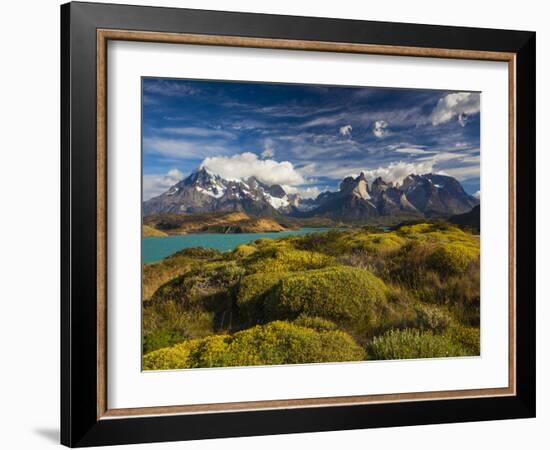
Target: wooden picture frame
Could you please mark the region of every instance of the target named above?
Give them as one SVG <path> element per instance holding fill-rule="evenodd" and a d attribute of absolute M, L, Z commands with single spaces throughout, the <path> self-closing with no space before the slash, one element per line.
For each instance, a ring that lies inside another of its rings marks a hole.
<path fill-rule="evenodd" d="M 302 432 L 530 417 L 535 415 L 535 82 L 535 33 L 528 32 L 358 21 L 85 3 L 76 2 L 61 6 L 61 85 L 62 260 L 61 365 L 61 442 L 69 446 L 84 446 Z M 107 232 L 106 226 L 107 120 L 106 113 L 107 43 L 114 40 L 316 51 L 499 61 L 507 62 L 509 70 L 509 256 L 509 385 L 505 388 L 251 402 L 219 403 L 196 406 L 182 405 L 126 409 L 110 409 L 107 404 L 106 316 Z"/>

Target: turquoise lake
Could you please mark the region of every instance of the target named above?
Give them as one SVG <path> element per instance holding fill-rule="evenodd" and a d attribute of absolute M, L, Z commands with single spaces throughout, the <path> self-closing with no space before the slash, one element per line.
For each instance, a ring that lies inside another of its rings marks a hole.
<path fill-rule="evenodd" d="M 196 247 L 212 248 L 223 252 L 232 250 L 239 245 L 257 240 L 261 238 L 266 238 L 277 239 L 289 236 L 305 235 L 310 233 L 323 232 L 330 230 L 330 228 L 302 228 L 297 230 L 278 232 L 254 233 L 225 234 L 219 233 L 206 233 L 159 237 L 147 237 L 142 239 L 142 255 L 143 263 L 150 263 L 158 261 L 182 249 Z"/>

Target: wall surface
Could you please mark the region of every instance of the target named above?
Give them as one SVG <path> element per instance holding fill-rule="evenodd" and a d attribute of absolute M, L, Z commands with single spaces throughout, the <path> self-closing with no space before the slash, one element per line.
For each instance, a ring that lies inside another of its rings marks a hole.
<path fill-rule="evenodd" d="M 1 447 L 8 449 L 40 449 L 57 445 L 59 414 L 59 48 L 59 0 L 28 0 L 3 4 L 0 22 L 2 61 L 0 91 L 1 157 L 0 194 L 2 209 L 0 240 L 2 275 L 2 312 L 0 316 L 0 341 L 2 345 L 0 385 Z M 530 420 L 430 426 L 208 441 L 146 445 L 134 448 L 234 449 L 325 448 L 453 449 L 478 448 L 515 449 L 523 447 L 533 449 L 548 448 L 550 420 L 549 361 L 550 328 L 543 322 L 549 311 L 548 258 L 544 258 L 544 251 L 550 251 L 549 234 L 544 232 L 549 218 L 547 199 L 550 187 L 543 171 L 550 164 L 549 141 L 545 126 L 549 119 L 545 103 L 550 100 L 548 84 L 542 81 L 550 79 L 549 61 L 550 33 L 545 3 L 533 0 L 489 2 L 466 0 L 460 2 L 389 0 L 384 2 L 271 0 L 262 2 L 247 0 L 145 1 L 133 0 L 127 3 L 283 14 L 533 30 L 537 32 L 537 103 L 538 230 L 537 252 L 538 266 L 538 418 Z"/>

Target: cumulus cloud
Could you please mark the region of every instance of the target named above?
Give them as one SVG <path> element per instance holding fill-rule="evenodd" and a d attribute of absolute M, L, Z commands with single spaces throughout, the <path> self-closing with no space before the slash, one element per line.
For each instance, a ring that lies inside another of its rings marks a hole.
<path fill-rule="evenodd" d="M 346 137 L 350 137 L 351 136 L 352 126 L 348 124 L 339 128 L 339 134 L 342 136 Z"/>
<path fill-rule="evenodd" d="M 183 179 L 184 175 L 180 170 L 173 168 L 165 174 L 153 175 L 143 175 L 143 200 L 147 200 L 163 193 L 176 183 Z"/>
<path fill-rule="evenodd" d="M 287 185 L 291 186 L 296 185 L 303 184 L 305 180 L 301 174 L 296 170 L 291 162 L 287 161 L 278 162 L 272 159 L 259 159 L 257 155 L 249 152 L 245 152 L 231 156 L 222 156 L 210 157 L 203 160 L 201 166 L 204 167 L 226 179 L 245 179 L 254 176 L 259 180 L 269 185 L 276 184 Z"/>
<path fill-rule="evenodd" d="M 480 197 L 480 192 L 479 190 L 473 194 L 471 195 L 474 197 L 478 199 L 479 201 Z"/>
<path fill-rule="evenodd" d="M 297 187 L 293 186 L 283 185 L 283 189 L 289 194 L 299 194 L 301 198 L 307 199 L 311 198 L 315 198 L 322 192 L 317 186 L 301 186 Z"/>
<path fill-rule="evenodd" d="M 388 166 L 370 170 L 363 171 L 367 180 L 372 181 L 380 176 L 385 181 L 389 182 L 402 183 L 403 179 L 412 174 L 420 175 L 433 172 L 433 168 L 432 164 L 428 162 L 414 163 L 400 161 L 390 163 Z"/>
<path fill-rule="evenodd" d="M 387 129 L 388 125 L 387 121 L 382 120 L 378 120 L 374 122 L 373 127 L 373 134 L 378 138 L 382 138 L 387 135 L 388 131 Z"/>
<path fill-rule="evenodd" d="M 299 189 L 299 193 L 302 198 L 316 198 L 321 192 L 321 190 L 317 187 L 307 187 L 305 188 L 301 188 Z"/>
<path fill-rule="evenodd" d="M 461 126 L 464 127 L 468 120 L 468 116 L 480 112 L 480 98 L 479 94 L 475 93 L 458 92 L 458 93 L 447 94 L 447 95 L 439 99 L 437 104 L 430 117 L 433 126 L 448 122 L 453 118 L 458 117 L 458 121 Z"/>

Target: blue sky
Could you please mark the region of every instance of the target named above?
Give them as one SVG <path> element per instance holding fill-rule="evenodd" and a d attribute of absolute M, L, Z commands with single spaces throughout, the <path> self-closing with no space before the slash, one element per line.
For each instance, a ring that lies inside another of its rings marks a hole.
<path fill-rule="evenodd" d="M 263 83 L 143 78 L 143 172 L 144 200 L 159 194 L 201 165 L 227 178 L 244 178 L 254 175 L 264 182 L 282 184 L 289 192 L 298 192 L 309 198 L 327 189 L 335 190 L 343 177 L 364 172 L 370 180 L 380 175 L 388 181 L 399 181 L 410 173 L 442 173 L 456 177 L 470 194 L 479 191 L 480 120 L 480 93 L 428 90 Z"/>

